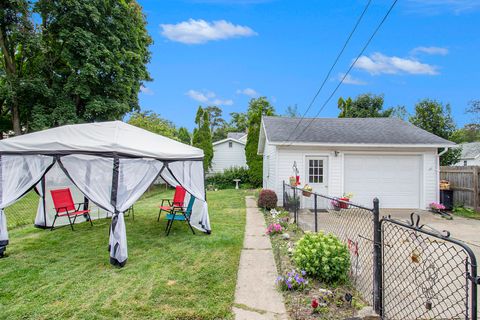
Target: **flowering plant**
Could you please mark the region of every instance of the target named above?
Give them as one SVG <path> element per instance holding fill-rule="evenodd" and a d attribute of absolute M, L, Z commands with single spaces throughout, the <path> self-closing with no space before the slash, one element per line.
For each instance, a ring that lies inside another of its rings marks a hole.
<path fill-rule="evenodd" d="M 352 194 L 354 193 L 344 193 L 343 198 L 350 199 L 352 199 L 354 195 Z"/>
<path fill-rule="evenodd" d="M 272 223 L 267 227 L 266 234 L 271 235 L 281 233 L 283 230 L 282 226 L 278 223 Z"/>
<path fill-rule="evenodd" d="M 429 209 L 436 210 L 444 210 L 447 208 L 442 204 L 434 202 L 433 202 L 431 203 L 430 203 L 429 207 L 431 208 Z"/>
<path fill-rule="evenodd" d="M 277 278 L 276 283 L 281 289 L 282 290 L 296 290 L 300 291 L 305 289 L 308 285 L 308 281 L 304 277 L 306 273 L 303 269 L 299 273 L 297 270 L 293 269 L 284 276 L 280 276 Z"/>

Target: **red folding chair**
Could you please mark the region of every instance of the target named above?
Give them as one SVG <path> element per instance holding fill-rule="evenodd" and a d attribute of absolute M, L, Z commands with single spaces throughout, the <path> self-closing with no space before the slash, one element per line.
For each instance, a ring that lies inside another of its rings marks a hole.
<path fill-rule="evenodd" d="M 176 186 L 175 191 L 174 197 L 172 201 L 169 199 L 162 199 L 162 204 L 158 207 L 160 208 L 157 220 L 158 221 L 160 220 L 161 212 L 164 211 L 171 214 L 174 211 L 178 210 L 182 210 L 184 206 L 184 201 L 186 193 L 186 189 L 181 186 Z M 165 205 L 165 202 L 169 203 L 167 204 L 169 205 Z"/>
<path fill-rule="evenodd" d="M 72 230 L 74 230 L 73 224 L 74 224 L 78 216 L 83 215 L 91 224 L 93 227 L 93 223 L 90 214 L 90 210 L 80 210 L 80 207 L 85 203 L 74 203 L 69 187 L 64 189 L 50 190 L 56 212 L 54 220 L 52 224 L 51 230 L 53 230 L 57 218 L 67 216 Z M 77 206 L 75 209 L 75 204 Z M 73 221 L 71 220 L 73 216 Z"/>

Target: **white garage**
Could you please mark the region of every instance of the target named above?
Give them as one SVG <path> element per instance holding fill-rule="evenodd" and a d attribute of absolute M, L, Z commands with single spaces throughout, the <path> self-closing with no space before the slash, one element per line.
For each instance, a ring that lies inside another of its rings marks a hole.
<path fill-rule="evenodd" d="M 376 154 L 372 155 L 358 154 L 346 154 L 344 157 L 344 186 L 345 192 L 352 193 L 356 203 L 371 206 L 372 199 L 378 197 L 383 207 L 390 208 L 417 208 L 421 207 L 420 203 L 423 186 L 421 165 L 422 163 L 422 157 L 418 155 L 394 155 Z"/>
<path fill-rule="evenodd" d="M 427 209 L 431 202 L 439 202 L 439 160 L 442 152 L 456 144 L 444 139 L 397 118 L 314 118 L 307 121 L 301 118 L 279 117 L 263 117 L 258 146 L 258 153 L 263 156 L 263 187 L 274 190 L 279 198 L 278 204 L 283 205 L 283 182 L 289 183 L 291 176 L 298 176 L 301 188 L 307 184 L 317 193 L 333 197 L 341 197 L 347 194 L 354 194 L 350 201 L 372 209 L 374 198 L 379 198 L 381 208 Z M 303 197 L 300 205 L 304 208 L 314 207 L 313 198 Z M 331 203 L 323 199 L 317 206 L 327 208 Z"/>

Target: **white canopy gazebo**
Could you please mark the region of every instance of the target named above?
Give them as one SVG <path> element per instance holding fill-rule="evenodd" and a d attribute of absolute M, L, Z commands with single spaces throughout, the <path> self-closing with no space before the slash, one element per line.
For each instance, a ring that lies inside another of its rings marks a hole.
<path fill-rule="evenodd" d="M 112 215 L 109 241 L 110 261 L 113 265 L 123 266 L 127 260 L 127 245 L 124 213 L 143 194 L 156 178 L 160 176 L 169 184 L 173 186 L 182 185 L 196 200 L 191 216 L 191 225 L 207 234 L 211 232 L 205 194 L 203 160 L 203 151 L 199 149 L 130 125 L 120 121 L 96 123 L 68 125 L 28 134 L 0 141 L 0 246 L 5 246 L 9 243 L 6 219 L 3 209 L 18 200 L 34 187 L 40 196 L 39 206 L 35 222 L 36 226 L 47 227 L 51 224 L 49 212 L 51 205 L 48 200 L 50 189 L 67 184 L 96 205 L 102 213 L 97 217 Z"/>

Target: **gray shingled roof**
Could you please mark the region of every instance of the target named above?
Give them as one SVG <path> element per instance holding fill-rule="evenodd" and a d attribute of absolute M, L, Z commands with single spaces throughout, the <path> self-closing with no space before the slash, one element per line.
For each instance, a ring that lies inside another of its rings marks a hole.
<path fill-rule="evenodd" d="M 304 119 L 292 135 L 290 135 L 300 120 L 299 118 L 275 117 L 263 117 L 267 137 L 270 142 L 279 142 L 292 141 L 297 142 L 355 144 L 423 144 L 446 145 L 454 145 L 454 143 L 439 137 L 402 120 L 395 118 L 314 118 L 308 129 L 304 131 L 305 127 L 310 124 L 312 118 Z"/>
<path fill-rule="evenodd" d="M 467 143 L 461 144 L 462 150 L 461 159 L 473 159 L 477 157 L 480 153 L 480 142 L 473 142 L 471 143 Z"/>
<path fill-rule="evenodd" d="M 244 136 L 245 136 L 246 133 L 242 132 L 231 132 L 227 133 L 227 138 L 231 138 L 237 140 L 238 140 Z"/>

